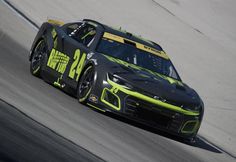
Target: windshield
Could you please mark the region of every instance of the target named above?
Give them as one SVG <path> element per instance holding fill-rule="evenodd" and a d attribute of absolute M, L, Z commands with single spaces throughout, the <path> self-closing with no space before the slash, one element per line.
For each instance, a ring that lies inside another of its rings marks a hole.
<path fill-rule="evenodd" d="M 158 73 L 175 79 L 180 80 L 177 73 L 174 68 L 173 65 L 169 59 L 165 59 L 156 55 L 142 50 L 135 47 L 135 44 L 132 44 L 132 42 L 121 43 L 110 39 L 106 38 L 103 37 L 97 48 L 97 51 L 106 55 L 114 57 L 124 61 L 138 66 Z"/>

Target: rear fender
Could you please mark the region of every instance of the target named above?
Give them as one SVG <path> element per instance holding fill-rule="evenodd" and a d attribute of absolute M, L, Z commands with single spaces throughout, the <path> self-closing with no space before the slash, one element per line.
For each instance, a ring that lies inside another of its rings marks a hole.
<path fill-rule="evenodd" d="M 57 35 L 57 30 L 61 30 L 59 26 L 46 22 L 42 24 L 34 40 L 30 50 L 29 60 L 31 61 L 32 55 L 32 51 L 33 51 L 35 47 L 39 40 L 40 42 L 41 38 L 42 40 L 43 38 L 47 45 L 47 52 L 50 52 L 51 50 L 54 46 L 54 40 L 56 39 Z"/>

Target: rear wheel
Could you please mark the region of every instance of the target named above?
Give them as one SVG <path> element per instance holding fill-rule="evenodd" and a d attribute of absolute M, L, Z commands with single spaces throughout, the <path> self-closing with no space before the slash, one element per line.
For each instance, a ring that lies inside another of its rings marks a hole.
<path fill-rule="evenodd" d="M 33 51 L 32 52 L 32 56 L 30 66 L 30 70 L 32 74 L 33 75 L 39 77 L 40 75 L 41 70 L 42 66 L 43 57 L 46 52 L 46 45 L 44 40 L 43 39 L 39 41 L 36 45 Z"/>
<path fill-rule="evenodd" d="M 91 65 L 87 67 L 84 71 L 79 81 L 77 91 L 77 97 L 79 102 L 82 103 L 86 103 L 87 99 L 91 92 L 93 84 L 94 84 L 94 81 L 95 71 L 92 65 Z"/>

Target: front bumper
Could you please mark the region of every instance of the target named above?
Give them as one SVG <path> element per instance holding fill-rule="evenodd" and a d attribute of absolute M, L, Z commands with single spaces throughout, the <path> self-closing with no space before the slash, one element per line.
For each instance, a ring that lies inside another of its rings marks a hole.
<path fill-rule="evenodd" d="M 201 120 L 201 114 L 198 112 L 196 112 L 185 110 L 180 107 L 175 106 L 136 92 L 135 92 L 108 79 L 107 81 L 108 83 L 102 91 L 102 94 L 99 101 L 99 107 L 104 107 L 108 110 L 115 112 L 135 120 L 151 127 L 157 128 L 179 136 L 186 138 L 190 138 L 195 136 L 200 126 Z"/>
<path fill-rule="evenodd" d="M 200 124 L 200 120 L 198 114 L 197 116 L 193 115 L 187 115 L 167 109 L 158 105 L 153 104 L 144 100 L 137 98 L 133 96 L 127 96 L 125 100 L 125 104 L 124 113 L 129 116 L 136 119 L 149 126 L 157 128 L 161 128 L 163 130 L 185 137 L 190 137 L 195 136 L 199 128 Z"/>

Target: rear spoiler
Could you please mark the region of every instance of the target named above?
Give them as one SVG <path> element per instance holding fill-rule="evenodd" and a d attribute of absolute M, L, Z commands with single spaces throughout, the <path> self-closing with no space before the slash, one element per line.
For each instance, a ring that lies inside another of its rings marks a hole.
<path fill-rule="evenodd" d="M 64 25 L 65 23 L 59 20 L 49 19 L 48 18 L 47 22 L 53 24 L 60 26 Z"/>

